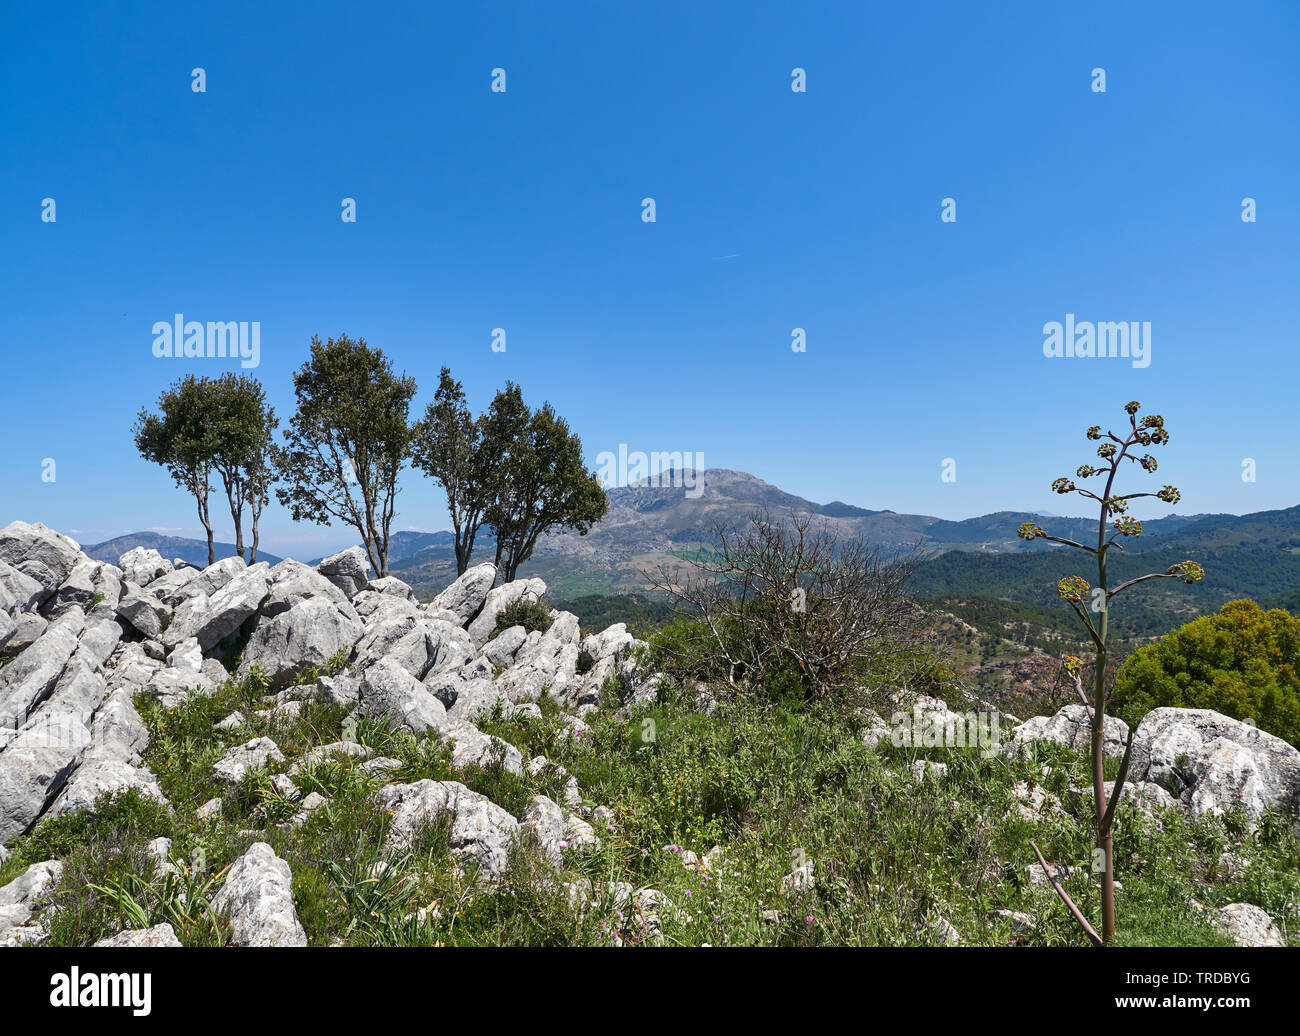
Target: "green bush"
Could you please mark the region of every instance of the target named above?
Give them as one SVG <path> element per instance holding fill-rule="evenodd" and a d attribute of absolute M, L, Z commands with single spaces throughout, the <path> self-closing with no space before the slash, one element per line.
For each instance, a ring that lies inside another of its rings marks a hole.
<path fill-rule="evenodd" d="M 1259 728 L 1300 746 L 1300 621 L 1281 609 L 1265 611 L 1252 601 L 1240 600 L 1225 604 L 1218 614 L 1197 619 L 1131 655 L 1116 675 L 1115 701 L 1118 714 L 1132 725 L 1153 708 L 1165 706 L 1210 709 L 1238 719 L 1253 719 Z"/>
<path fill-rule="evenodd" d="M 54 859 L 64 859 L 76 849 L 97 840 L 119 838 L 124 841 L 142 843 L 171 833 L 171 825 L 166 806 L 141 794 L 137 788 L 101 797 L 94 810 L 77 810 L 43 821 L 33 832 L 15 844 L 15 858 L 25 867 L 37 862 Z"/>
<path fill-rule="evenodd" d="M 509 605 L 500 613 L 493 635 L 494 636 L 516 625 L 524 627 L 527 632 L 539 631 L 545 633 L 553 623 L 548 607 L 535 600 L 521 599 Z"/>

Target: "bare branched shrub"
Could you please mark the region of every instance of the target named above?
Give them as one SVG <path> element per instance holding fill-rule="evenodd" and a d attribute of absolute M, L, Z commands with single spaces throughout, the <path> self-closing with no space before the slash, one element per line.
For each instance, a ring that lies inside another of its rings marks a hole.
<path fill-rule="evenodd" d="M 775 522 L 762 512 L 739 528 L 715 527 L 718 548 L 693 560 L 688 570 L 663 568 L 650 585 L 683 607 L 698 621 L 660 640 L 677 671 L 705 680 L 718 680 L 785 696 L 798 689 L 808 701 L 861 685 L 865 673 L 902 661 L 915 643 L 923 617 L 904 592 L 917 556 L 888 560 L 859 540 L 841 541 L 832 526 L 806 515 Z"/>

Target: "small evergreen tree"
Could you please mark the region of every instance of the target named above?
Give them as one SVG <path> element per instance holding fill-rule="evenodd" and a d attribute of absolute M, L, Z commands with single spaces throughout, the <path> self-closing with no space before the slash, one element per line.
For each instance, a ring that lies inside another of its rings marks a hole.
<path fill-rule="evenodd" d="M 434 401 L 428 405 L 423 419 L 414 427 L 412 447 L 413 464 L 443 487 L 452 524 L 458 577 L 466 571 L 472 557 L 475 540 L 495 493 L 495 444 L 485 444 L 486 419 L 474 418 L 468 406 L 461 383 L 453 379 L 448 368 L 443 367 Z"/>
<path fill-rule="evenodd" d="M 598 479 L 583 463 L 581 441 L 548 403 L 530 415 L 520 396 L 518 387 L 508 384 L 506 391 L 499 394 L 487 418 L 485 444 L 492 451 L 497 464 L 494 499 L 485 516 L 496 538 L 496 562 L 506 582 L 514 580 L 519 566 L 530 558 L 541 535 L 553 529 L 571 528 L 583 535 L 607 513 L 608 501 Z"/>
<path fill-rule="evenodd" d="M 255 377 L 227 372 L 214 381 L 204 383 L 205 390 L 212 396 L 210 407 L 215 423 L 211 430 L 217 443 L 212 465 L 222 481 L 234 525 L 236 553 L 244 558 L 243 517 L 245 505 L 249 505 L 253 543 L 249 563 L 256 562 L 259 517 L 266 499 L 271 472 L 269 453 L 272 447 L 272 433 L 278 423 L 273 408 L 267 407 L 264 389 Z"/>
<path fill-rule="evenodd" d="M 132 430 L 135 446 L 143 458 L 164 467 L 176 483 L 194 496 L 199 519 L 206 533 L 209 565 L 214 561 L 213 532 L 209 508 L 212 472 L 220 444 L 217 433 L 218 417 L 210 381 L 190 375 L 179 380 L 159 395 L 157 413 L 150 413 L 145 407 L 140 410 Z"/>
<path fill-rule="evenodd" d="M 298 407 L 285 434 L 285 446 L 275 449 L 275 465 L 284 485 L 275 492 L 281 504 L 289 509 L 294 520 L 306 520 L 326 526 L 336 519 L 355 529 L 363 540 L 371 567 L 379 577 L 386 576 L 391 525 L 394 516 L 399 472 L 409 455 L 412 435 L 407 416 L 416 385 L 413 378 L 393 374 L 391 362 L 380 350 L 344 335 L 324 342 L 313 336 L 310 359 L 293 375 Z"/>
<path fill-rule="evenodd" d="M 1217 614 L 1200 617 L 1131 654 L 1116 675 L 1114 702 L 1118 714 L 1134 725 L 1150 709 L 1162 707 L 1209 709 L 1239 719 L 1254 721 L 1258 727 L 1300 747 L 1300 620 L 1283 609 L 1264 610 L 1252 601 L 1239 600 L 1226 603 Z"/>

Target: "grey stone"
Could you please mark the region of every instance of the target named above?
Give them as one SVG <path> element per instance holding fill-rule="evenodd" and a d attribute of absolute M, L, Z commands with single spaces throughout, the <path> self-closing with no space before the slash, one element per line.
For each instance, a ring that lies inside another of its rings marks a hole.
<path fill-rule="evenodd" d="M 144 637 L 154 639 L 158 638 L 171 614 L 170 609 L 158 598 L 137 586 L 127 583 L 127 589 L 117 604 L 117 614 L 134 629 Z"/>
<path fill-rule="evenodd" d="M 517 655 L 527 638 L 527 632 L 523 626 L 512 626 L 502 632 L 488 642 L 483 649 L 483 655 L 492 663 L 503 667 L 507 667 L 513 664 Z"/>
<path fill-rule="evenodd" d="M 483 768 L 500 764 L 504 770 L 516 775 L 523 775 L 523 759 L 518 749 L 497 736 L 484 734 L 469 724 L 454 724 L 444 733 L 454 739 L 455 745 L 451 759 L 452 768 L 461 769 L 472 766 Z"/>
<path fill-rule="evenodd" d="M 0 669 L 0 726 L 16 727 L 38 705 L 53 688 L 77 647 L 82 625 L 75 620 L 80 610 L 75 610 L 48 626 L 41 636 L 15 659 Z"/>
<path fill-rule="evenodd" d="M 496 587 L 489 591 L 481 609 L 478 614 L 466 628 L 475 645 L 485 644 L 495 628 L 501 611 L 522 599 L 539 601 L 546 591 L 546 583 L 538 577 L 524 580 L 517 580 Z"/>
<path fill-rule="evenodd" d="M 0 930 L 18 927 L 25 924 L 38 909 L 49 902 L 51 894 L 61 879 L 64 867 L 60 861 L 50 860 L 33 864 L 22 874 L 0 889 Z"/>
<path fill-rule="evenodd" d="M 360 546 L 354 546 L 322 560 L 318 567 L 318 571 L 333 583 L 349 598 L 365 588 L 369 578 L 370 567 L 365 549 Z"/>
<path fill-rule="evenodd" d="M 208 695 L 214 693 L 218 688 L 205 672 L 195 672 L 187 668 L 167 667 L 156 671 L 150 677 L 143 689 L 146 694 L 157 699 L 166 707 L 174 707 L 184 702 L 193 693 Z"/>
<path fill-rule="evenodd" d="M 368 759 L 374 754 L 371 748 L 350 741 L 338 741 L 318 746 L 310 750 L 286 772 L 290 776 L 295 776 L 300 772 L 311 768 L 328 759 Z"/>
<path fill-rule="evenodd" d="M 450 843 L 453 854 L 463 862 L 476 861 L 481 876 L 491 881 L 500 878 L 507 866 L 510 846 L 519 833 L 519 824 L 508 812 L 459 782 L 422 780 L 411 784 L 388 785 L 378 791 L 380 803 L 393 814 L 389 829 L 388 842 L 390 850 L 410 846 L 423 827 L 443 817 L 450 817 Z"/>
<path fill-rule="evenodd" d="M 390 575 L 379 579 L 371 580 L 367 585 L 368 590 L 384 595 L 411 601 L 415 600 L 415 594 L 411 586 L 396 577 Z"/>
<path fill-rule="evenodd" d="M 14 629 L 8 638 L 4 648 L 7 653 L 15 655 L 21 652 L 38 640 L 48 627 L 50 622 L 35 612 L 22 612 L 13 617 Z"/>
<path fill-rule="evenodd" d="M 37 581 L 48 594 L 52 594 L 68 577 L 74 568 L 84 557 L 78 544 L 70 538 L 51 530 L 41 523 L 30 524 L 22 521 L 15 521 L 0 530 L 0 560 L 18 569 Z"/>
<path fill-rule="evenodd" d="M 50 595 L 38 581 L 7 562 L 0 561 L 0 612 L 12 614 L 34 610 Z"/>
<path fill-rule="evenodd" d="M 227 558 L 222 559 L 197 572 L 194 576 L 193 581 L 186 584 L 184 593 L 187 597 L 201 593 L 211 597 L 248 568 L 244 560 L 235 554 Z M 264 570 L 270 567 L 263 563 Z"/>
<path fill-rule="evenodd" d="M 218 797 L 214 797 L 203 804 L 196 809 L 195 814 L 196 818 L 201 821 L 220 818 L 223 810 L 223 800 Z"/>
<path fill-rule="evenodd" d="M 615 623 L 599 634 L 592 634 L 582 640 L 580 648 L 580 660 L 587 664 L 595 664 L 603 659 L 620 657 L 630 650 L 636 639 L 627 631 L 625 623 Z"/>
<path fill-rule="evenodd" d="M 284 946 L 302 947 L 307 945 L 307 936 L 295 912 L 291 872 L 287 863 L 276 855 L 271 846 L 264 842 L 256 842 L 231 868 L 221 889 L 213 900 L 213 908 L 219 913 L 227 913 L 231 928 L 231 942 L 236 946 L 255 947 Z"/>
<path fill-rule="evenodd" d="M 1012 731 L 1012 739 L 1002 746 L 1003 755 L 1013 756 L 1023 747 L 1039 740 L 1049 740 L 1066 746 L 1077 752 L 1088 753 L 1091 749 L 1091 725 L 1090 710 L 1080 703 L 1065 706 L 1051 717 L 1034 716 Z M 1104 724 L 1104 755 L 1120 759 L 1124 753 L 1129 731 L 1128 725 L 1116 717 L 1106 716 Z"/>
<path fill-rule="evenodd" d="M 285 757 L 271 738 L 259 737 L 229 749 L 213 767 L 213 775 L 216 780 L 232 784 L 240 782 L 248 771 L 267 768 L 269 764 L 277 764 L 285 761 Z"/>
<path fill-rule="evenodd" d="M 150 928 L 125 930 L 113 936 L 102 939 L 94 943 L 93 947 L 178 947 L 183 946 L 169 923 L 164 922 Z"/>
<path fill-rule="evenodd" d="M 96 589 L 94 578 L 97 573 L 99 563 L 86 559 L 78 561 L 58 587 L 51 602 L 46 609 L 49 614 L 54 615 L 60 614 L 68 608 L 75 606 L 87 611 L 91 608 Z"/>
<path fill-rule="evenodd" d="M 349 597 L 333 582 L 312 567 L 287 558 L 269 570 L 269 593 L 261 608 L 262 614 L 269 617 L 288 611 L 308 600 L 317 599 L 329 602 L 351 622 L 359 624 L 360 618 L 349 601 Z"/>
<path fill-rule="evenodd" d="M 1232 903 L 1219 908 L 1214 919 L 1215 926 L 1231 937 L 1237 946 L 1281 947 L 1285 945 L 1282 935 L 1268 914 L 1257 906 L 1244 903 Z"/>
<path fill-rule="evenodd" d="M 437 596 L 430 605 L 431 609 L 452 611 L 458 617 L 459 625 L 464 626 L 476 617 L 482 609 L 498 573 L 494 564 L 484 563 L 469 568 Z"/>
<path fill-rule="evenodd" d="M 327 676 L 319 677 L 316 682 L 315 689 L 318 697 L 324 704 L 349 706 L 358 704 L 359 699 L 360 679 L 347 673 L 331 677 Z"/>
<path fill-rule="evenodd" d="M 513 713 L 514 707 L 501 689 L 491 680 L 479 679 L 467 683 L 461 684 L 453 705 L 447 710 L 449 718 L 469 723 L 475 722 L 479 716 L 492 710 L 498 702 L 503 703 L 503 713 L 507 718 Z"/>
<path fill-rule="evenodd" d="M 172 571 L 174 566 L 155 550 L 142 547 L 136 547 L 121 555 L 118 561 L 118 567 L 122 572 L 125 579 L 141 588 Z"/>
<path fill-rule="evenodd" d="M 267 593 L 269 566 L 263 561 L 241 570 L 212 595 L 201 593 L 186 600 L 178 609 L 162 640 L 166 646 L 173 647 L 189 637 L 196 637 L 205 652 L 210 651 L 226 638 L 237 632 L 244 623 L 256 613 Z"/>
<path fill-rule="evenodd" d="M 321 668 L 331 658 L 340 653 L 349 657 L 363 632 L 359 621 L 339 609 L 335 602 L 322 597 L 312 597 L 300 601 L 291 607 L 259 620 L 244 650 L 239 671 L 240 675 L 246 675 L 256 666 L 264 670 L 276 685 L 309 668 Z"/>
<path fill-rule="evenodd" d="M 1300 751 L 1285 741 L 1254 726 L 1205 709 L 1157 708 L 1148 713 L 1138 726 L 1130 772 L 1133 779 L 1150 781 L 1165 787 L 1198 817 L 1238 807 L 1254 821 L 1272 807 L 1294 828 L 1300 829 Z"/>
<path fill-rule="evenodd" d="M 195 583 L 201 573 L 198 569 L 191 567 L 178 567 L 151 581 L 148 585 L 149 592 L 171 608 L 176 608 L 191 594 L 190 589 Z"/>
<path fill-rule="evenodd" d="M 446 710 L 443 704 L 398 663 L 389 659 L 381 659 L 366 670 L 361 682 L 359 696 L 361 710 L 371 718 L 385 720 L 395 726 L 406 727 L 415 733 L 440 732 L 447 726 Z"/>
<path fill-rule="evenodd" d="M 144 797 L 165 805 L 166 798 L 155 777 L 147 768 L 136 766 L 120 758 L 111 746 L 95 746 L 86 752 L 78 766 L 47 813 L 46 817 L 55 817 L 78 811 L 93 811 L 98 800 L 105 795 L 118 794 L 135 788 Z"/>

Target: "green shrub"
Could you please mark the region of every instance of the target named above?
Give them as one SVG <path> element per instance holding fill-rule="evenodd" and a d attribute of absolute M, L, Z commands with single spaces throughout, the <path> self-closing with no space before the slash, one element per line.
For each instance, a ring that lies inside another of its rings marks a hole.
<path fill-rule="evenodd" d="M 119 839 L 126 842 L 142 843 L 171 833 L 171 822 L 165 805 L 140 794 L 138 789 L 133 789 L 101 798 L 94 810 L 78 810 L 45 821 L 15 846 L 15 858 L 24 867 L 46 860 L 65 858 L 78 848 L 100 839 Z"/>
<path fill-rule="evenodd" d="M 1208 708 L 1238 719 L 1253 719 L 1259 728 L 1300 746 L 1300 621 L 1281 609 L 1264 611 L 1252 601 L 1240 600 L 1225 604 L 1218 614 L 1199 618 L 1132 654 L 1117 673 L 1114 698 L 1119 715 L 1132 725 L 1154 707 Z"/>
<path fill-rule="evenodd" d="M 524 627 L 527 632 L 539 631 L 545 633 L 553 623 L 548 607 L 535 600 L 522 599 L 509 605 L 500 613 L 493 635 L 494 636 L 516 625 Z"/>

